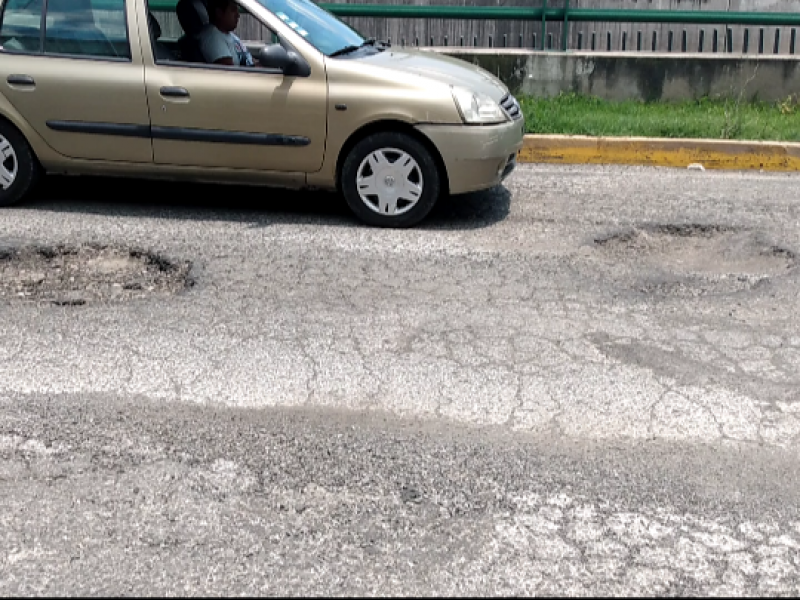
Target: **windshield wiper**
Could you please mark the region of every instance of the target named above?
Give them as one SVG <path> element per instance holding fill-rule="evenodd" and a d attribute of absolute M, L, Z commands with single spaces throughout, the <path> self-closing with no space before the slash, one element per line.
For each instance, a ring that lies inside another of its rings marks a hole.
<path fill-rule="evenodd" d="M 334 52 L 329 55 L 331 57 L 335 57 L 350 53 L 359 50 L 363 45 L 355 46 L 357 45 L 348 45 Z"/>
<path fill-rule="evenodd" d="M 379 48 L 384 49 L 391 46 L 391 43 L 381 40 L 376 40 L 376 38 L 369 38 L 361 45 L 364 46 L 368 45 Z"/>
<path fill-rule="evenodd" d="M 341 56 L 342 55 L 351 53 L 361 49 L 367 46 L 378 47 L 377 45 L 380 44 L 383 49 L 389 45 L 383 41 L 378 41 L 374 38 L 368 38 L 361 44 L 357 46 L 355 45 L 349 45 L 334 52 L 329 55 L 331 57 Z"/>

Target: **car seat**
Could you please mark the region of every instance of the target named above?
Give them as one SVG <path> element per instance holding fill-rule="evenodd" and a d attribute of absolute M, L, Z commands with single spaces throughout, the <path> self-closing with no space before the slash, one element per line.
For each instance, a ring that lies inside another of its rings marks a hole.
<path fill-rule="evenodd" d="M 178 41 L 178 45 L 182 60 L 189 62 L 206 62 L 201 50 L 197 37 L 203 27 L 209 23 L 208 11 L 205 0 L 179 0 L 176 9 L 179 22 L 185 33 Z"/>
<path fill-rule="evenodd" d="M 168 47 L 164 43 L 159 41 L 162 35 L 162 30 L 158 21 L 152 13 L 148 10 L 148 22 L 152 44 L 156 60 L 175 60 L 176 58 Z"/>

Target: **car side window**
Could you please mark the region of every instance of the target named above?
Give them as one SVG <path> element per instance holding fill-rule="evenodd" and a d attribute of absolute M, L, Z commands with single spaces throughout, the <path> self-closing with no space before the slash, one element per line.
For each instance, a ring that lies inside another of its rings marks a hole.
<path fill-rule="evenodd" d="M 41 24 L 43 0 L 7 0 L 4 5 L 0 25 L 0 45 L 4 51 L 30 53 L 41 53 Z"/>
<path fill-rule="evenodd" d="M 48 0 L 46 11 L 46 21 L 44 45 L 44 54 L 53 54 L 105 58 L 130 59 L 131 55 L 128 37 L 125 0 Z"/>
<path fill-rule="evenodd" d="M 148 25 L 150 41 L 154 52 L 155 63 L 176 66 L 188 63 L 196 66 L 207 65 L 202 49 L 199 37 L 204 28 L 209 26 L 207 12 L 195 15 L 194 19 L 188 7 L 184 12 L 183 17 L 179 16 L 177 8 L 171 11 L 166 9 L 163 2 L 148 0 Z M 251 54 L 255 55 L 260 47 L 280 42 L 277 34 L 240 6 L 241 19 L 234 33 Z M 215 68 L 252 70 L 253 66 L 238 64 L 234 66 L 224 66 L 214 65 Z M 188 31 L 184 30 L 183 26 L 189 27 Z"/>

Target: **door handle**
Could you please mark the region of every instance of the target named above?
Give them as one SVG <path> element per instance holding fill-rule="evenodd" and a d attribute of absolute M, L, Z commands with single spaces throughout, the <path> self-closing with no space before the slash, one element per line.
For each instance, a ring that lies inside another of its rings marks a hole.
<path fill-rule="evenodd" d="M 35 86 L 35 80 L 31 77 L 27 75 L 13 74 L 7 77 L 7 84 L 14 86 Z"/>
<path fill-rule="evenodd" d="M 189 98 L 190 94 L 184 87 L 165 86 L 160 88 L 160 93 L 163 97 L 180 98 Z"/>

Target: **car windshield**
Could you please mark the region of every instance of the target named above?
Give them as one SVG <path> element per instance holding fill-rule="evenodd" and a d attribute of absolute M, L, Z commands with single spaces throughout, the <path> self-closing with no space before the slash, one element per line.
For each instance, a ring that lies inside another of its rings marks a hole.
<path fill-rule="evenodd" d="M 330 55 L 349 47 L 359 47 L 365 43 L 365 39 L 345 23 L 309 0 L 257 0 L 260 4 L 275 14 L 321 52 Z"/>

